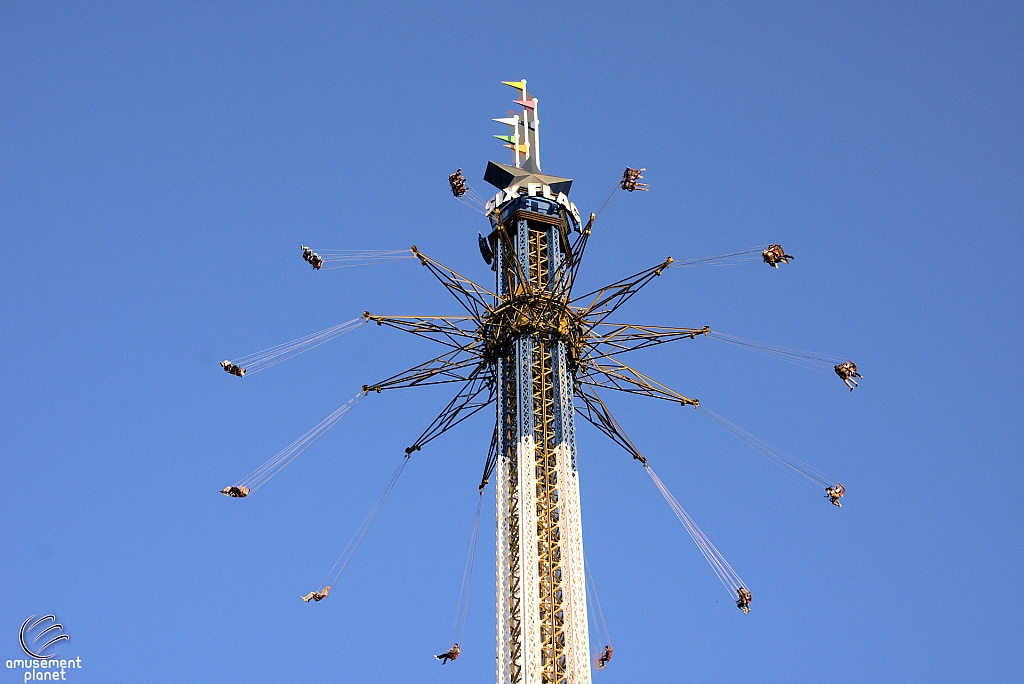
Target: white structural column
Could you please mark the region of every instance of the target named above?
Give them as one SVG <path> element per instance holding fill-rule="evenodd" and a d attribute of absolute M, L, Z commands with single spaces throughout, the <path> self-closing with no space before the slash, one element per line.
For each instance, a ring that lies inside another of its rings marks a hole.
<path fill-rule="evenodd" d="M 503 302 L 514 302 L 514 317 L 508 320 L 513 332 L 499 348 L 495 372 L 498 385 L 497 544 L 497 684 L 591 684 L 579 479 L 576 460 L 572 358 L 558 329 L 545 322 L 551 296 L 549 292 L 560 281 L 559 268 L 563 260 L 563 232 L 568 226 L 523 216 L 550 216 L 532 205 L 515 219 L 510 235 L 498 234 L 496 254 L 497 292 Z M 554 198 L 530 199 L 558 208 Z"/>
<path fill-rule="evenodd" d="M 518 369 L 517 394 L 517 459 L 520 494 L 518 502 L 519 508 L 519 545 L 521 580 L 521 606 L 522 684 L 541 684 L 540 643 L 540 608 L 538 588 L 538 563 L 535 448 L 535 436 L 533 402 L 533 383 L 531 362 L 535 342 L 530 335 L 524 335 L 515 342 Z"/>
<path fill-rule="evenodd" d="M 562 561 L 562 581 L 566 643 L 565 649 L 567 681 L 571 684 L 589 684 L 591 680 L 590 648 L 588 630 L 579 479 L 575 450 L 572 381 L 567 372 L 565 359 L 566 349 L 560 341 L 553 349 L 556 418 L 555 425 L 558 462 L 558 483 Z"/>
<path fill-rule="evenodd" d="M 570 374 L 565 344 L 559 340 L 552 348 L 554 421 L 554 442 L 558 460 L 559 521 L 562 557 L 562 582 L 566 644 L 566 678 L 569 684 L 591 684 L 591 671 L 581 513 L 579 477 L 577 466 L 574 419 L 574 384 Z M 549 228 L 550 264 L 551 283 L 555 283 L 563 260 L 558 226 Z"/>
<path fill-rule="evenodd" d="M 498 454 L 496 490 L 497 523 L 496 527 L 497 587 L 497 684 L 511 682 L 511 571 L 512 559 L 510 553 L 510 511 L 515 507 L 518 496 L 513 488 L 517 483 L 517 478 L 510 477 L 510 468 L 515 466 L 510 462 L 509 433 L 504 423 L 510 404 L 515 399 L 511 395 L 508 379 L 510 370 L 508 361 L 502 359 L 497 362 L 499 388 L 498 399 Z"/>
<path fill-rule="evenodd" d="M 502 358 L 497 360 L 499 459 L 496 469 L 498 477 L 496 485 L 497 507 L 496 555 L 497 560 L 497 682 L 507 684 L 522 681 L 521 597 L 522 592 L 520 532 L 521 496 L 518 461 L 517 388 L 517 366 L 514 355 L 508 359 Z M 497 291 L 500 297 L 508 297 L 512 285 L 506 276 L 505 251 L 499 247 L 495 252 L 498 280 Z"/>

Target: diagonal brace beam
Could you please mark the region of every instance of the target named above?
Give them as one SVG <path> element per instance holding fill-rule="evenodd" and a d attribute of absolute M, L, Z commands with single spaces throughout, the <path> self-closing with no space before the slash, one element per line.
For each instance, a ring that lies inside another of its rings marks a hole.
<path fill-rule="evenodd" d="M 425 445 L 494 402 L 496 396 L 495 387 L 491 373 L 479 367 L 456 395 L 430 424 L 413 444 L 405 450 L 407 454 L 418 451 Z"/>
<path fill-rule="evenodd" d="M 439 343 L 454 349 L 465 348 L 479 339 L 478 326 L 475 318 L 468 316 L 434 316 L 430 317 L 404 316 L 386 316 L 374 315 L 364 310 L 364 318 L 369 322 L 375 322 L 379 326 L 389 326 Z"/>
<path fill-rule="evenodd" d="M 475 346 L 456 349 L 417 365 L 405 371 L 373 384 L 363 386 L 363 392 L 375 391 L 379 393 L 385 390 L 461 382 L 466 382 L 472 379 L 484 363 L 479 349 Z"/>
<path fill-rule="evenodd" d="M 629 453 L 635 459 L 646 465 L 647 461 L 640 453 L 601 399 L 592 386 L 583 386 L 577 394 L 583 405 L 576 405 L 576 412 Z"/>
<path fill-rule="evenodd" d="M 660 399 L 683 405 L 701 406 L 699 400 L 689 398 L 608 355 L 608 363 L 599 363 L 586 358 L 582 360 L 580 368 L 580 382 L 593 386 Z"/>
<path fill-rule="evenodd" d="M 672 258 L 668 257 L 664 262 L 633 275 L 594 291 L 573 299 L 571 303 L 575 305 L 585 300 L 592 300 L 582 309 L 582 315 L 589 320 L 591 326 L 599 324 L 655 278 L 660 275 L 672 262 Z"/>
<path fill-rule="evenodd" d="M 645 326 L 622 324 L 601 323 L 591 329 L 591 334 L 598 333 L 588 341 L 593 353 L 589 354 L 589 359 L 596 360 L 607 357 L 612 354 L 638 350 L 683 339 L 694 339 L 699 335 L 707 336 L 711 332 L 708 326 L 701 328 L 680 328 L 657 326 Z"/>
<path fill-rule="evenodd" d="M 443 265 L 419 251 L 414 245 L 411 250 L 420 261 L 453 295 L 478 323 L 482 323 L 483 316 L 491 311 L 490 302 L 497 298 L 493 293 L 466 277 Z"/>

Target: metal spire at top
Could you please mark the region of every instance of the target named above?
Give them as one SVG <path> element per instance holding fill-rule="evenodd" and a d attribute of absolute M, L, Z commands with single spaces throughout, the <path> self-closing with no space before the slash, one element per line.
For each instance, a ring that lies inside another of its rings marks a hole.
<path fill-rule="evenodd" d="M 520 91 L 520 98 L 513 102 L 523 108 L 521 114 L 509 111 L 512 116 L 492 119 L 495 121 L 508 125 L 510 130 L 508 135 L 497 135 L 493 136 L 505 142 L 505 147 L 513 150 L 514 165 L 532 173 L 541 172 L 539 133 L 539 116 L 538 99 L 530 95 L 527 90 L 527 81 L 523 80 L 501 82 Z"/>
<path fill-rule="evenodd" d="M 505 143 L 505 147 L 513 150 L 514 166 L 489 161 L 483 180 L 508 194 L 507 198 L 502 192 L 486 205 L 488 212 L 506 199 L 523 192 L 533 195 L 532 186 L 545 195 L 552 193 L 550 199 L 556 199 L 560 195 L 568 195 L 572 179 L 545 175 L 541 172 L 539 132 L 539 111 L 538 100 L 527 91 L 527 80 L 501 82 L 519 91 L 519 98 L 512 101 L 523 108 L 519 114 L 509 109 L 507 117 L 496 118 L 492 120 L 509 126 L 508 135 L 497 135 L 493 136 Z M 577 211 L 565 198 L 565 204 L 572 212 Z"/>

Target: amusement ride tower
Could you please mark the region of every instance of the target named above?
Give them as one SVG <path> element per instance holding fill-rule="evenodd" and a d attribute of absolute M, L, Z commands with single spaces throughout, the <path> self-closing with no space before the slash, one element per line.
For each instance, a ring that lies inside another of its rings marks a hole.
<path fill-rule="evenodd" d="M 487 323 L 486 348 L 496 367 L 497 393 L 497 662 L 499 683 L 540 684 L 544 682 L 589 683 L 591 679 L 579 483 L 574 426 L 574 374 L 578 364 L 580 329 L 569 303 L 570 236 L 582 229 L 574 206 L 567 201 L 570 179 L 542 175 L 539 163 L 539 126 L 537 100 L 529 95 L 524 81 L 512 84 L 522 89 L 523 118 L 514 117 L 512 142 L 517 160 L 525 153 L 525 159 L 514 167 L 490 162 L 484 178 L 501 191 L 488 203 L 492 231 L 486 241 L 493 256 L 498 301 Z"/>
<path fill-rule="evenodd" d="M 592 213 L 585 225 L 569 195 L 572 180 L 541 173 L 538 103 L 522 81 L 504 82 L 518 91 L 521 113 L 494 120 L 509 127 L 508 135 L 496 136 L 512 151 L 513 165 L 489 162 L 483 179 L 499 191 L 487 201 L 468 186 L 460 170 L 448 177 L 453 195 L 484 214 L 491 225 L 488 235 L 479 237 L 480 254 L 496 275 L 493 292 L 412 247 L 409 251 L 358 251 L 316 252 L 303 245 L 303 258 L 316 270 L 417 259 L 459 303 L 467 316 L 386 316 L 365 312 L 361 318 L 220 365 L 238 378 L 254 373 L 371 322 L 431 340 L 445 348 L 440 355 L 371 385 L 243 479 L 220 491 L 231 498 L 245 498 L 260 488 L 340 420 L 365 396 L 403 388 L 454 384 L 460 389 L 406 451 L 393 475 L 318 590 L 301 597 L 305 602 L 320 602 L 338 582 L 411 457 L 425 445 L 494 403 L 497 415 L 479 491 L 495 478 L 497 521 L 496 540 L 497 684 L 590 684 L 592 659 L 588 634 L 588 612 L 574 418 L 578 414 L 639 461 L 744 615 L 749 612 L 752 596 L 745 584 L 661 481 L 598 394 L 606 390 L 661 400 L 699 411 L 793 474 L 841 508 L 845 487 L 823 473 L 764 442 L 689 398 L 623 362 L 628 353 L 666 343 L 710 337 L 809 367 L 832 368 L 852 392 L 860 376 L 853 361 L 743 339 L 711 330 L 609 322 L 607 318 L 666 269 L 673 267 L 761 260 L 775 268 L 793 258 L 776 243 L 720 256 L 676 262 L 671 258 L 583 295 L 572 291 L 596 217 Z M 462 641 L 478 528 L 480 499 L 452 636 Z M 627 168 L 603 208 L 618 190 L 647 190 L 639 169 Z M 610 637 L 604 627 L 605 647 L 595 664 L 602 669 L 611 659 Z M 438 660 L 453 661 L 462 653 L 457 642 Z"/>

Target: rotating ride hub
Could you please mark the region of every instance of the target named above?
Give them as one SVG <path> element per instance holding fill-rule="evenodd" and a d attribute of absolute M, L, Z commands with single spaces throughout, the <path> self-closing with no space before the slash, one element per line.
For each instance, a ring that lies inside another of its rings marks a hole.
<path fill-rule="evenodd" d="M 515 340 L 525 335 L 536 336 L 537 341 L 548 346 L 556 342 L 564 344 L 570 368 L 576 369 L 584 338 L 582 310 L 571 306 L 568 300 L 568 265 L 571 261 L 570 233 L 580 231 L 579 223 L 570 211 L 550 198 L 525 196 L 517 197 L 500 206 L 491 219 L 493 231 L 487 238 L 492 253 L 498 256 L 492 263 L 496 276 L 499 301 L 493 311 L 485 319 L 479 332 L 488 361 L 510 356 Z"/>

